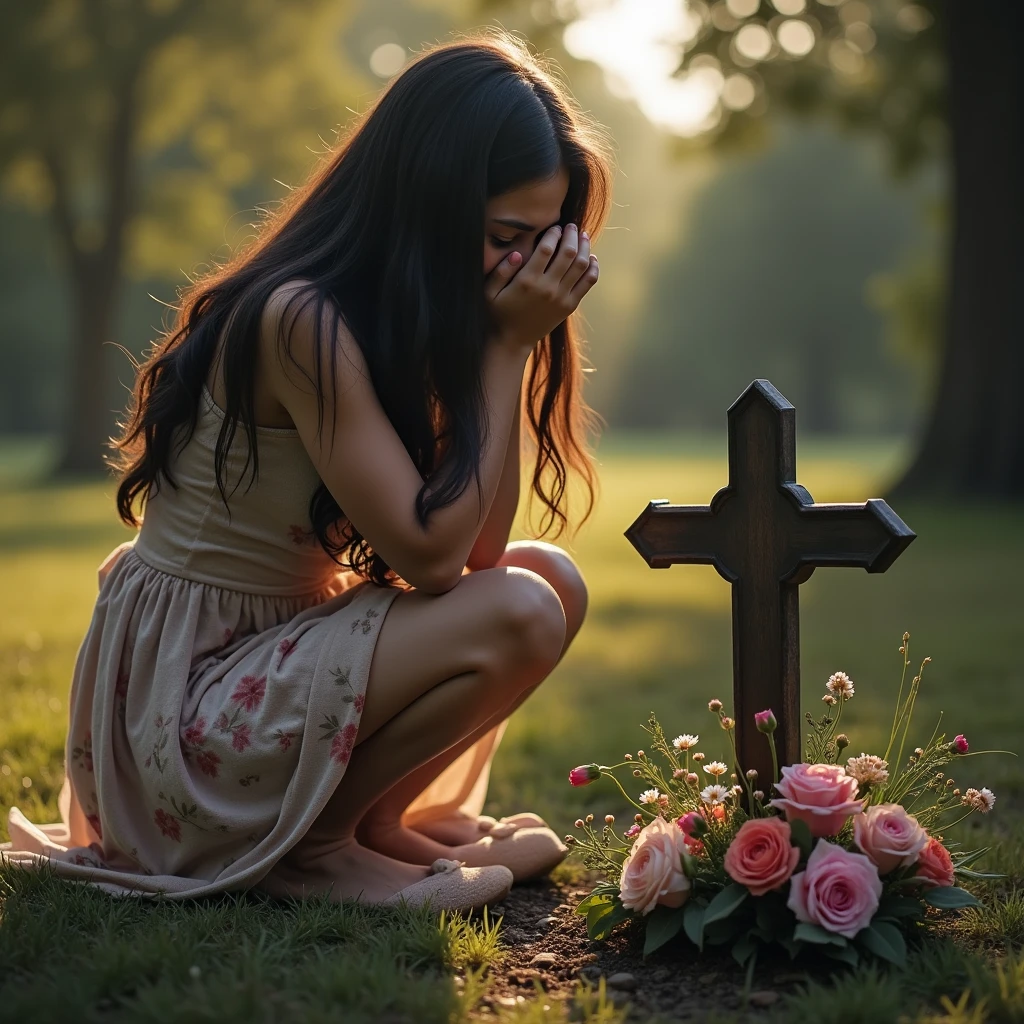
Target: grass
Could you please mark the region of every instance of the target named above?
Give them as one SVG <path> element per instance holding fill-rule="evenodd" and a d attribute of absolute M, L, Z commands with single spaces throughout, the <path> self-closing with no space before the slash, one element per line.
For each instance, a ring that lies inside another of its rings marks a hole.
<path fill-rule="evenodd" d="M 500 935 L 491 923 L 456 916 L 442 920 L 318 902 L 284 907 L 247 897 L 187 904 L 119 901 L 47 878 L 0 877 L 0 1019 L 135 1019 L 456 1021 L 470 1018 L 487 985 L 486 965 L 498 963 Z M 730 588 L 708 567 L 649 571 L 621 534 L 651 497 L 704 503 L 725 480 L 724 450 L 718 440 L 612 438 L 601 449 L 602 498 L 594 515 L 571 545 L 591 590 L 589 619 L 563 664 L 513 720 L 493 769 L 488 811 L 538 810 L 561 832 L 580 814 L 621 811 L 609 789 L 569 789 L 564 776 L 575 763 L 613 759 L 643 744 L 641 724 L 653 709 L 671 733 L 708 731 L 706 701 L 731 694 Z M 1024 509 L 980 505 L 901 506 L 897 510 L 920 537 L 883 577 L 852 570 L 821 570 L 801 588 L 804 706 L 815 707 L 827 676 L 840 667 L 854 678 L 858 691 L 843 716 L 855 752 L 875 750 L 888 730 L 900 662 L 899 637 L 909 629 L 913 654 L 933 657 L 919 707 L 921 732 L 929 733 L 940 711 L 947 731 L 967 733 L 974 749 L 1019 747 L 1024 694 L 1020 656 L 1020 577 L 1024 564 Z M 113 484 L 36 485 L 28 478 L 36 456 L 15 444 L 0 445 L 0 815 L 15 803 L 36 821 L 56 818 L 71 669 L 92 610 L 98 564 L 113 546 L 129 536 L 113 516 Z M 957 784 L 991 786 L 999 794 L 995 812 L 965 842 L 997 841 L 987 865 L 1012 877 L 989 888 L 987 911 L 963 915 L 957 934 L 920 953 L 912 971 L 894 975 L 863 969 L 785 1001 L 779 1020 L 1020 1020 L 1024 971 L 1011 952 L 1024 941 L 1024 835 L 1018 811 L 1024 802 L 1024 770 L 1013 757 L 965 759 Z M 802 446 L 798 477 L 818 500 L 858 500 L 883 491 L 902 454 L 893 444 L 809 444 Z M 571 1008 L 534 1000 L 503 1013 L 511 1021 L 582 1019 L 606 1024 L 622 1017 L 598 992 L 581 988 Z M 720 756 L 719 736 L 709 732 L 706 752 Z"/>

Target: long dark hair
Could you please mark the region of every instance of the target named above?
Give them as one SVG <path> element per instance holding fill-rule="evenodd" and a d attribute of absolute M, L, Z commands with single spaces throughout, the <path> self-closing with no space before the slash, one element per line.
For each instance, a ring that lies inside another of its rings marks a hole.
<path fill-rule="evenodd" d="M 597 236 L 610 207 L 611 169 L 607 136 L 583 115 L 563 84 L 515 37 L 498 30 L 427 49 L 390 83 L 342 141 L 326 154 L 305 183 L 292 191 L 243 250 L 182 292 L 175 321 L 138 369 L 133 396 L 111 463 L 121 476 L 116 504 L 121 519 L 136 527 L 135 498 L 143 506 L 165 477 L 173 488 L 172 451 L 179 427 L 183 446 L 196 428 L 201 392 L 222 334 L 226 408 L 214 458 L 218 490 L 227 505 L 224 470 L 239 421 L 248 440 L 245 467 L 256 481 L 259 462 L 253 403 L 256 349 L 264 306 L 276 288 L 298 278 L 308 283 L 289 298 L 276 341 L 291 355 L 285 320 L 293 302 L 315 303 L 316 388 L 321 432 L 324 416 L 321 325 L 326 307 L 335 311 L 360 346 L 381 404 L 425 482 L 415 501 L 419 520 L 457 500 L 477 474 L 486 425 L 481 382 L 482 360 L 488 328 L 481 258 L 486 200 L 567 169 L 570 183 L 559 222 L 573 222 Z M 566 524 L 568 470 L 581 474 L 587 494 L 584 520 L 593 506 L 594 472 L 586 441 L 597 420 L 582 398 L 582 357 L 571 317 L 544 338 L 532 357 L 523 406 L 537 452 L 531 491 L 544 505 L 539 534 L 561 533 Z M 311 497 L 309 513 L 318 542 L 340 564 L 380 584 L 395 576 L 350 522 L 322 482 Z M 337 347 L 328 341 L 327 363 L 333 371 Z"/>

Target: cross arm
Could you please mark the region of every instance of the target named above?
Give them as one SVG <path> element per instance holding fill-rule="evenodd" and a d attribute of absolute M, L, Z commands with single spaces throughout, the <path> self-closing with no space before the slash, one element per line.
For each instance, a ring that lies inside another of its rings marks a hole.
<path fill-rule="evenodd" d="M 720 519 L 716 514 L 717 495 L 710 506 L 671 505 L 666 499 L 653 500 L 624 534 L 651 568 L 666 568 L 674 564 L 713 564 L 726 579 L 733 578 L 719 556 L 724 547 L 724 529 Z"/>
<path fill-rule="evenodd" d="M 806 490 L 798 485 L 790 485 L 787 489 L 795 500 L 797 508 L 796 527 L 790 539 L 794 562 L 803 566 L 844 566 L 861 567 L 872 574 L 886 571 L 915 538 L 915 534 L 882 499 L 874 499 L 858 504 L 815 504 Z"/>

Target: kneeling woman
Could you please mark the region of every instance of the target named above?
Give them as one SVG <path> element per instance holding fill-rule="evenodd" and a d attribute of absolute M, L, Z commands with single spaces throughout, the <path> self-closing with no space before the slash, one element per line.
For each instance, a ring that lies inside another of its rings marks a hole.
<path fill-rule="evenodd" d="M 185 292 L 175 325 L 139 370 L 128 422 L 119 441 L 117 511 L 141 531 L 101 565 L 99 597 L 74 672 L 61 825 L 35 826 L 13 808 L 6 857 L 27 866 L 49 860 L 58 871 L 116 889 L 190 896 L 259 886 L 272 893 L 469 907 L 503 896 L 513 881 L 550 870 L 566 849 L 536 815 L 480 818 L 491 759 L 507 718 L 553 669 L 583 621 L 587 591 L 570 557 L 545 542 L 507 543 L 519 496 L 521 408 L 536 444 L 533 490 L 547 508 L 546 525 L 564 525 L 567 473 L 576 470 L 591 485 L 579 353 L 569 317 L 599 276 L 589 245 L 608 213 L 610 173 L 606 146 L 560 85 L 514 39 L 492 35 L 428 50 L 391 83 L 358 126 L 266 223 L 247 249 Z"/>

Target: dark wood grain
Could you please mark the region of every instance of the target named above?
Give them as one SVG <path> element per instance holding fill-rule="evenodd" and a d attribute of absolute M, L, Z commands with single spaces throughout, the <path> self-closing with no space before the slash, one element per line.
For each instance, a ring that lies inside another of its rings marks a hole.
<path fill-rule="evenodd" d="M 882 499 L 874 499 L 858 504 L 817 504 L 796 480 L 795 409 L 767 380 L 755 380 L 728 410 L 729 483 L 714 496 L 708 506 L 677 506 L 663 500 L 652 501 L 625 533 L 652 569 L 678 564 L 711 564 L 732 586 L 734 697 L 738 752 L 743 769 L 756 768 L 762 781 L 771 778 L 771 757 L 766 739 L 754 728 L 753 713 L 771 707 L 779 723 L 776 739 L 781 764 L 801 761 L 799 641 L 799 586 L 820 566 L 852 566 L 883 573 L 916 536 Z"/>

